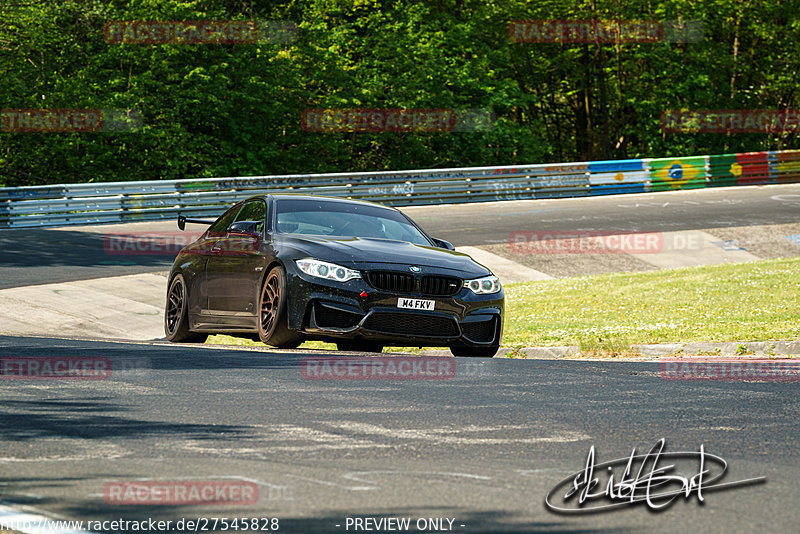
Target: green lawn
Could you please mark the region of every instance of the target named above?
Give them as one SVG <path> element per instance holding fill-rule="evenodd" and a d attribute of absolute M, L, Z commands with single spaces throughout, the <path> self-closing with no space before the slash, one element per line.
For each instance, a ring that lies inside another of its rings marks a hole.
<path fill-rule="evenodd" d="M 708 266 L 637 273 L 620 273 L 506 285 L 506 317 L 503 347 L 577 345 L 586 350 L 617 351 L 635 343 L 681 342 L 758 341 L 800 338 L 800 257 L 738 264 Z M 256 344 L 252 341 L 226 336 L 211 336 L 209 343 Z M 309 341 L 301 347 L 335 349 L 335 345 Z"/>
<path fill-rule="evenodd" d="M 585 349 L 617 349 L 633 343 L 708 341 L 757 341 L 800 338 L 800 258 L 686 268 L 637 273 L 620 273 L 506 285 L 506 324 L 503 345 L 515 347 L 546 345 L 578 345 Z"/>

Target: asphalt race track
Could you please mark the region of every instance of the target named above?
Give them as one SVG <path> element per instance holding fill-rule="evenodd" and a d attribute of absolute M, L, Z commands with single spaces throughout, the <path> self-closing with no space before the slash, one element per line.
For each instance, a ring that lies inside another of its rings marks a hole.
<path fill-rule="evenodd" d="M 174 520 L 197 517 L 278 517 L 281 532 L 346 532 L 347 517 L 452 518 L 452 532 L 708 532 L 793 531 L 800 520 L 799 452 L 796 446 L 799 397 L 797 383 L 687 382 L 661 380 L 657 363 L 601 363 L 581 361 L 456 360 L 455 376 L 447 380 L 307 380 L 301 372 L 302 353 L 249 352 L 187 346 L 0 338 L 3 355 L 104 357 L 120 370 L 104 380 L 80 381 L 3 380 L 1 484 L 4 506 L 24 506 L 49 516 L 88 520 Z M 597 463 L 629 456 L 634 446 L 641 454 L 663 437 L 668 451 L 698 451 L 700 444 L 729 463 L 725 483 L 766 476 L 766 482 L 720 491 L 706 490 L 702 506 L 695 495 L 658 514 L 640 506 L 584 517 L 557 515 L 544 510 L 543 499 L 560 481 L 583 468 L 589 448 L 596 445 Z M 149 479 L 164 483 L 177 480 L 247 480 L 261 488 L 256 503 L 196 506 L 108 503 L 108 484 Z"/>
<path fill-rule="evenodd" d="M 670 231 L 800 223 L 800 184 L 781 185 L 706 189 L 700 190 L 527 201 L 511 201 L 441 206 L 408 207 L 403 209 L 432 236 L 448 240 L 458 247 L 508 243 L 511 232 L 538 230 L 653 231 Z M 168 270 L 172 260 L 162 255 L 136 255 L 110 254 L 106 239 L 107 235 L 134 235 L 146 232 L 178 232 L 175 220 L 155 222 L 51 229 L 0 229 L 0 289 L 20 286 Z M 202 231 L 203 226 L 194 226 L 196 232 Z"/>
<path fill-rule="evenodd" d="M 468 204 L 442 209 L 434 206 L 405 208 L 406 212 L 428 231 L 459 246 L 507 243 L 511 232 L 549 229 L 613 231 L 625 232 L 640 231 L 667 231 L 797 223 L 800 219 L 800 184 L 785 185 L 702 189 L 698 190 L 558 199 L 544 199 L 533 201 L 516 201 L 493 203 L 493 210 L 480 203 Z"/>

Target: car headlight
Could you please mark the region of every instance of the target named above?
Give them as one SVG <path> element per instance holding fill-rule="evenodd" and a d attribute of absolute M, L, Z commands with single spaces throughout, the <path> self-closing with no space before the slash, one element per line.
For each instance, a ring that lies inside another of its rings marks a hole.
<path fill-rule="evenodd" d="M 502 288 L 499 279 L 495 276 L 488 276 L 482 278 L 464 281 L 464 286 L 476 294 L 491 294 L 499 292 Z"/>
<path fill-rule="evenodd" d="M 360 272 L 331 263 L 309 258 L 296 260 L 297 267 L 304 273 L 316 277 L 341 282 L 345 282 L 352 279 L 361 278 Z"/>

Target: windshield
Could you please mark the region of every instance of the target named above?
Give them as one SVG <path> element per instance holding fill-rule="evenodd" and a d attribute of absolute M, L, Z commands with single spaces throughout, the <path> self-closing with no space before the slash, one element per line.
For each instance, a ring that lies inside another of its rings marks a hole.
<path fill-rule="evenodd" d="M 277 232 L 332 237 L 349 237 L 374 238 L 409 242 L 420 245 L 431 246 L 427 238 L 400 213 L 394 210 L 375 206 L 326 200 L 294 199 L 277 199 L 276 204 Z"/>

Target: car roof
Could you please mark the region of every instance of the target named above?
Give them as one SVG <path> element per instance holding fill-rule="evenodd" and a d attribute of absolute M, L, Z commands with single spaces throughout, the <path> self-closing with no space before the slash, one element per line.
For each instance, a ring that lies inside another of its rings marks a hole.
<path fill-rule="evenodd" d="M 269 194 L 259 195 L 246 199 L 249 200 L 255 198 L 265 199 L 272 198 L 277 200 L 284 199 L 323 201 L 355 204 L 366 205 L 383 208 L 396 211 L 395 208 L 378 203 L 369 201 L 352 199 L 337 197 L 330 197 L 318 195 L 283 193 L 276 194 Z"/>

